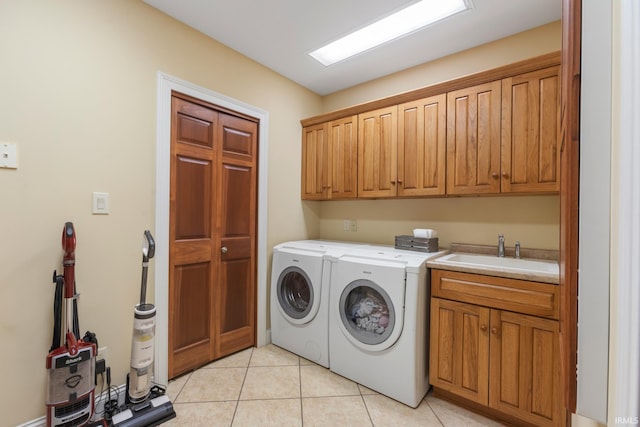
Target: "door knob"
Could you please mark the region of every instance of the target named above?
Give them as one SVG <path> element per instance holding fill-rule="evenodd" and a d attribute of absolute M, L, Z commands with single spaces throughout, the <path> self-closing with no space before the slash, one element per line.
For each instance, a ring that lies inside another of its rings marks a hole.
<path fill-rule="evenodd" d="M 494 327 L 492 329 L 491 327 L 491 332 L 492 334 L 496 334 L 498 333 L 498 329 Z"/>
<path fill-rule="evenodd" d="M 226 246 L 222 246 L 224 247 L 221 247 L 221 251 L 224 255 L 225 254 L 228 252 L 228 248 Z"/>
<path fill-rule="evenodd" d="M 483 324 L 483 325 L 480 326 L 481 331 L 485 332 L 486 330 L 487 332 L 487 326 Z"/>

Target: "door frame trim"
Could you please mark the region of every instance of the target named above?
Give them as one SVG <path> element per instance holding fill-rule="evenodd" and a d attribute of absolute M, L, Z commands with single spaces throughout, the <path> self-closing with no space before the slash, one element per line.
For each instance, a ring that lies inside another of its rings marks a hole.
<path fill-rule="evenodd" d="M 257 258 L 257 295 L 256 332 L 257 346 L 262 346 L 268 343 L 266 323 L 267 303 L 267 189 L 268 177 L 267 170 L 268 148 L 268 112 L 264 110 L 162 72 L 157 72 L 157 106 L 155 220 L 155 239 L 157 243 L 155 255 L 154 283 L 155 287 L 155 304 L 157 308 L 155 344 L 155 365 L 154 369 L 155 381 L 160 384 L 168 384 L 168 318 L 169 311 L 168 300 L 169 234 L 171 114 L 171 92 L 176 91 L 254 118 L 259 119 L 258 152 L 258 169 Z"/>

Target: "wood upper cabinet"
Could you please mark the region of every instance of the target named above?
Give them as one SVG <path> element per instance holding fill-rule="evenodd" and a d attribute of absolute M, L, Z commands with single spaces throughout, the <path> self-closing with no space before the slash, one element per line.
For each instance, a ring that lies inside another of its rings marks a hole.
<path fill-rule="evenodd" d="M 560 67 L 552 67 L 508 78 L 502 80 L 502 121 L 501 192 L 559 192 L 559 175 L 560 149 L 559 138 L 560 123 L 559 100 L 560 95 L 559 72 Z"/>
<path fill-rule="evenodd" d="M 329 172 L 329 198 L 334 199 L 348 199 L 357 197 L 357 173 L 358 163 L 357 159 L 358 127 L 358 117 L 355 115 L 343 119 L 335 120 L 329 123 L 329 135 L 328 139 L 329 153 L 329 160 L 328 164 Z"/>
<path fill-rule="evenodd" d="M 513 193 L 558 193 L 560 169 L 560 109 L 559 54 L 506 67 L 498 72 L 492 71 L 449 82 L 323 115 L 327 120 L 320 123 L 318 118 L 304 120 L 303 136 L 302 199 L 323 200 L 341 198 L 380 198 Z M 468 87 L 463 84 L 480 81 L 487 82 Z"/>
<path fill-rule="evenodd" d="M 559 346 L 559 324 L 557 320 L 557 293 L 555 285 L 432 269 L 432 288 L 430 338 L 430 382 L 435 388 L 449 392 L 469 401 L 485 406 L 496 414 L 538 426 L 564 426 Z M 463 301 L 477 299 L 483 305 L 447 299 L 466 294 L 468 290 L 471 296 L 462 296 Z M 520 304 L 525 313 L 544 313 L 542 317 L 510 311 Z M 531 307 L 526 307 L 526 303 L 531 297 Z M 513 282 L 513 288 L 509 290 L 508 281 Z"/>
<path fill-rule="evenodd" d="M 301 197 L 305 200 L 321 200 L 328 199 L 329 191 L 329 166 L 328 123 L 321 124 L 303 128 L 302 155 L 302 170 Z"/>
<path fill-rule="evenodd" d="M 456 195 L 465 194 L 500 193 L 500 147 L 501 81 L 495 81 L 488 83 L 447 93 L 447 164 L 446 193 Z"/>
<path fill-rule="evenodd" d="M 357 194 L 357 116 L 351 116 L 346 118 L 303 128 L 302 161 L 302 200 L 321 200 L 355 198 Z"/>
<path fill-rule="evenodd" d="M 422 196 L 445 195 L 446 143 L 446 94 L 419 100 L 398 105 L 398 115 L 397 192 L 397 196 Z"/>
<path fill-rule="evenodd" d="M 358 116 L 358 198 L 392 197 L 396 195 L 397 177 L 397 105 L 364 113 Z"/>

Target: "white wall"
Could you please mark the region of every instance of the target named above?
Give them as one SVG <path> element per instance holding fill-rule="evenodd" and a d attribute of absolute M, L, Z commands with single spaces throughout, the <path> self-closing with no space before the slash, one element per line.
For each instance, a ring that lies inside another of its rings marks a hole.
<path fill-rule="evenodd" d="M 581 76 L 580 185 L 579 250 L 578 361 L 577 413 L 603 423 L 607 420 L 609 324 L 610 190 L 612 65 L 611 50 L 612 35 L 611 1 L 583 2 L 582 61 Z"/>
<path fill-rule="evenodd" d="M 73 221 L 77 232 L 76 269 L 81 331 L 91 330 L 97 334 L 101 346 L 108 346 L 107 362 L 111 366 L 114 385 L 124 384 L 129 367 L 133 306 L 139 297 L 142 231 L 147 228 L 155 232 L 155 169 L 157 109 L 157 76 L 158 70 L 269 112 L 269 164 L 269 192 L 266 248 L 284 240 L 301 239 L 317 234 L 319 223 L 316 212 L 300 202 L 301 118 L 321 113 L 321 97 L 139 1 L 123 0 L 94 1 L 78 0 L 16 0 L 0 2 L 0 141 L 18 144 L 19 166 L 17 170 L 0 169 L 0 338 L 3 350 L 0 354 L 0 427 L 13 426 L 43 416 L 45 408 L 46 375 L 45 358 L 51 345 L 54 289 L 51 278 L 54 268 L 61 269 L 60 238 L 64 221 Z M 111 193 L 111 214 L 104 216 L 91 215 L 91 199 L 93 190 Z M 149 300 L 154 299 L 154 289 L 149 290 Z M 149 283 L 156 279 L 151 273 Z"/>

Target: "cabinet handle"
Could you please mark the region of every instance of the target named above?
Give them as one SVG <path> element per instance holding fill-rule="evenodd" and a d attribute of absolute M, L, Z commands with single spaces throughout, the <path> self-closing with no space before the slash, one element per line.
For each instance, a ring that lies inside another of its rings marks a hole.
<path fill-rule="evenodd" d="M 222 246 L 224 247 L 221 247 L 221 251 L 224 255 L 225 254 L 228 252 L 228 248 L 226 246 Z"/>
<path fill-rule="evenodd" d="M 491 333 L 493 334 L 497 334 L 498 332 L 497 328 L 493 327 L 492 329 L 491 327 Z"/>
<path fill-rule="evenodd" d="M 494 172 L 491 174 L 492 178 L 497 179 L 499 178 L 499 174 L 495 172 Z"/>
<path fill-rule="evenodd" d="M 397 182 L 398 184 L 402 184 L 404 182 L 400 179 L 398 179 Z"/>
<path fill-rule="evenodd" d="M 509 174 L 507 172 L 503 172 L 502 175 L 505 179 L 509 178 Z"/>
<path fill-rule="evenodd" d="M 396 183 L 395 179 L 394 181 L 393 179 L 391 182 L 392 185 L 395 185 Z"/>
<path fill-rule="evenodd" d="M 481 331 L 486 332 L 487 330 L 487 326 L 483 324 L 483 325 L 480 326 Z"/>

